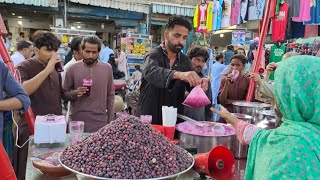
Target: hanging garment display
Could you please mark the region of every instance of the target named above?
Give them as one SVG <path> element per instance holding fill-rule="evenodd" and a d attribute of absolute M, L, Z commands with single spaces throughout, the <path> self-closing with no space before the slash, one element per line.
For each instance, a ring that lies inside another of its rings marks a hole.
<path fill-rule="evenodd" d="M 221 26 L 222 10 L 222 6 L 223 0 L 214 0 L 213 7 L 213 12 L 212 29 L 213 31 L 218 30 L 219 30 Z"/>
<path fill-rule="evenodd" d="M 300 2 L 300 6 L 299 15 L 298 17 L 294 17 L 293 16 L 292 21 L 299 22 L 309 21 L 311 20 L 310 13 L 310 0 L 301 0 Z"/>
<path fill-rule="evenodd" d="M 286 3 L 285 3 L 281 5 L 279 10 L 279 14 L 272 18 L 272 41 L 283 40 L 285 39 L 286 27 L 287 27 L 288 19 L 288 15 L 289 5 Z"/>
<path fill-rule="evenodd" d="M 194 15 L 193 21 L 194 23 L 194 27 L 196 28 L 196 32 L 204 32 L 211 31 L 212 29 L 212 25 L 213 13 L 212 9 L 213 3 L 211 2 L 209 3 L 204 3 L 197 5 Z"/>
<path fill-rule="evenodd" d="M 319 26 L 320 22 L 320 0 L 312 0 L 310 11 L 311 19 L 310 21 L 304 22 L 305 26 L 307 24 L 318 24 Z"/>
<path fill-rule="evenodd" d="M 264 11 L 265 4 L 265 0 L 249 0 L 248 15 L 248 20 L 253 20 L 262 19 Z"/>
<path fill-rule="evenodd" d="M 234 0 L 234 6 L 232 7 L 231 18 L 231 25 L 237 25 L 238 23 L 238 21 L 240 14 L 241 0 Z"/>
<path fill-rule="evenodd" d="M 224 0 L 224 5 L 222 15 L 221 28 L 228 27 L 230 26 L 231 12 L 232 0 Z"/>
<path fill-rule="evenodd" d="M 287 2 L 289 5 L 289 15 L 287 16 L 292 17 L 298 17 L 300 13 L 300 4 L 301 0 L 287 0 Z"/>
<path fill-rule="evenodd" d="M 248 0 L 243 0 L 241 3 L 241 9 L 240 13 L 241 19 L 241 23 L 243 23 L 247 22 L 245 19 L 247 14 L 248 4 Z"/>
<path fill-rule="evenodd" d="M 318 25 L 305 25 L 305 31 L 304 38 L 315 37 L 319 36 L 318 35 Z"/>

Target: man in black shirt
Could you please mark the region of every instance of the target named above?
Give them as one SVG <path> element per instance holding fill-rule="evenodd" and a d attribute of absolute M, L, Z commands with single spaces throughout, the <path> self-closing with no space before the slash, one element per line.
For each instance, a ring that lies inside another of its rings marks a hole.
<path fill-rule="evenodd" d="M 142 74 L 140 94 L 137 110 L 137 115 L 152 115 L 152 124 L 162 124 L 162 117 L 161 106 L 172 106 L 178 108 L 178 113 L 183 113 L 183 107 L 182 103 L 184 99 L 185 90 L 189 90 L 196 85 L 201 84 L 201 86 L 205 91 L 208 87 L 207 81 L 201 79 L 195 71 L 193 70 L 190 59 L 184 54 L 181 51 L 186 42 L 189 33 L 192 27 L 189 21 L 181 17 L 175 16 L 169 18 L 164 35 L 165 41 L 158 47 L 151 50 L 145 57 L 144 68 Z"/>

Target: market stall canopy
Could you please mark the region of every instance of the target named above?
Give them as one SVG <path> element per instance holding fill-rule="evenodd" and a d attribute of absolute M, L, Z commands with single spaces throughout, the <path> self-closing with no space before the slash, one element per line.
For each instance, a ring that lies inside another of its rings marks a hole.
<path fill-rule="evenodd" d="M 39 6 L 48 7 L 58 7 L 58 0 L 0 0 L 0 3 L 10 3 L 14 4 L 29 5 Z"/>
<path fill-rule="evenodd" d="M 142 13 L 149 14 L 149 6 L 143 4 L 132 2 L 116 1 L 110 0 L 70 0 L 70 2 L 82 4 L 96 6 L 105 7 L 109 8 L 125 10 Z"/>
<path fill-rule="evenodd" d="M 188 6 L 177 4 L 168 3 L 164 3 L 152 2 L 152 12 L 155 13 L 169 14 L 174 15 L 179 15 L 183 16 L 192 17 L 194 16 L 195 7 L 193 6 Z"/>

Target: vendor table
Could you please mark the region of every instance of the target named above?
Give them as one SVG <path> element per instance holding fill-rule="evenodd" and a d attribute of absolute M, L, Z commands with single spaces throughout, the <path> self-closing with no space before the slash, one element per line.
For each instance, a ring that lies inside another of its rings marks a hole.
<path fill-rule="evenodd" d="M 38 145 L 34 144 L 33 138 L 30 140 L 29 145 L 26 176 L 26 180 L 59 180 L 57 179 L 66 180 L 77 180 L 77 178 L 74 174 L 60 178 L 48 177 L 44 176 L 39 170 L 33 167 L 30 157 L 37 156 L 44 153 L 61 151 L 65 149 L 66 147 L 70 145 L 70 137 L 68 133 L 67 136 L 66 143 L 56 144 L 46 144 Z M 246 160 L 236 160 L 235 167 L 235 171 L 232 180 L 239 180 L 243 179 L 244 175 L 244 172 L 246 164 Z M 192 180 L 197 179 L 199 178 L 199 174 L 194 171 L 191 168 L 191 170 L 178 178 L 176 179 L 179 180 Z"/>

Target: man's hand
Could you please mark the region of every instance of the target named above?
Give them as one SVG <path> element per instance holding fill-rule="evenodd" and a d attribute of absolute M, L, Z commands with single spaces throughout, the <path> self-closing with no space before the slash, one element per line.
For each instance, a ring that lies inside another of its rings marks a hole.
<path fill-rule="evenodd" d="M 47 67 L 46 65 L 46 70 L 51 73 L 52 72 L 55 70 L 55 64 L 59 62 L 61 62 L 60 55 L 59 57 L 58 53 L 54 53 L 51 58 L 48 62 Z"/>
<path fill-rule="evenodd" d="M 255 73 L 251 73 L 250 78 L 253 78 L 254 80 L 257 84 L 258 85 L 262 84 L 261 83 L 261 78 L 259 74 Z"/>
<path fill-rule="evenodd" d="M 191 87 L 193 87 L 200 84 L 201 82 L 201 80 L 197 73 L 194 71 L 190 71 L 186 72 L 175 72 L 174 76 L 175 78 L 173 79 L 178 79 L 189 83 Z"/>
<path fill-rule="evenodd" d="M 233 83 L 233 74 L 231 73 L 226 76 L 225 85 L 229 85 Z"/>
<path fill-rule="evenodd" d="M 75 90 L 75 94 L 76 93 L 78 98 L 82 97 L 88 90 L 86 87 L 79 87 Z"/>
<path fill-rule="evenodd" d="M 206 92 L 208 89 L 208 78 L 201 78 L 201 86 L 202 90 Z"/>

